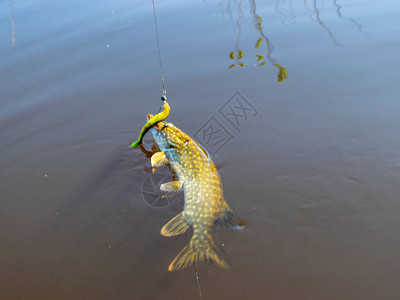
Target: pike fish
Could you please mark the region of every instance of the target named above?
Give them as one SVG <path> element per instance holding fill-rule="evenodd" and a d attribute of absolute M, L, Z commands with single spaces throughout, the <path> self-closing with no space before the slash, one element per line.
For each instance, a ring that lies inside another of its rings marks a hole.
<path fill-rule="evenodd" d="M 184 191 L 184 209 L 161 229 L 161 234 L 168 237 L 183 234 L 191 225 L 193 229 L 193 234 L 189 243 L 176 257 L 169 266 L 168 271 L 175 271 L 205 261 L 215 264 L 223 268 L 227 268 L 231 265 L 229 257 L 223 249 L 215 243 L 211 235 L 213 230 L 220 231 L 234 231 L 240 223 L 239 218 L 224 200 L 221 179 L 213 162 L 202 147 L 198 145 L 196 141 L 171 123 L 161 121 L 153 125 L 150 130 L 160 150 L 154 154 L 151 159 L 152 168 L 156 168 L 164 164 L 171 165 L 179 180 L 161 184 L 160 190 L 170 193 Z M 153 120 L 153 116 L 149 114 L 148 119 Z"/>

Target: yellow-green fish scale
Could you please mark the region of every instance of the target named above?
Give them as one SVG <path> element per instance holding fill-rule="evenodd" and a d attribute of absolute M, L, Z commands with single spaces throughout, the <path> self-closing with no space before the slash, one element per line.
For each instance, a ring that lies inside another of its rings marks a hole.
<path fill-rule="evenodd" d="M 224 202 L 221 182 L 215 166 L 211 159 L 207 156 L 203 149 L 198 146 L 196 142 L 178 128 L 169 123 L 159 131 L 153 131 L 153 135 L 158 143 L 160 150 L 165 152 L 169 163 L 176 173 L 183 186 L 185 198 L 184 210 L 183 215 L 188 224 L 193 225 L 194 233 L 193 238 L 200 237 L 205 234 L 211 234 L 207 228 L 211 227 L 219 216 Z M 164 145 L 158 141 L 168 141 L 170 145 Z"/>
<path fill-rule="evenodd" d="M 224 199 L 221 181 L 214 164 L 203 149 L 192 139 L 186 134 L 170 123 L 160 122 L 152 128 L 153 136 L 161 151 L 165 153 L 166 161 L 175 171 L 183 187 L 185 198 L 184 210 L 164 226 L 161 233 L 167 236 L 180 234 L 186 230 L 189 224 L 193 226 L 193 235 L 190 242 L 171 263 L 168 270 L 172 271 L 187 267 L 204 260 L 214 263 L 225 269 L 229 266 L 229 258 L 222 248 L 215 244 L 212 238 L 211 233 L 213 227 L 221 228 L 234 226 L 236 217 Z"/>

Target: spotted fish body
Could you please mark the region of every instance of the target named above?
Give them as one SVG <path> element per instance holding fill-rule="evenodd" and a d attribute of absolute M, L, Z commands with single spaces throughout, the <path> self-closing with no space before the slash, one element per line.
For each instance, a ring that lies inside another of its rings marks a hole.
<path fill-rule="evenodd" d="M 167 191 L 183 189 L 185 197 L 184 210 L 162 228 L 161 234 L 165 236 L 171 236 L 182 234 L 189 226 L 193 226 L 193 235 L 189 243 L 178 255 L 169 266 L 169 271 L 178 270 L 202 261 L 208 261 L 224 268 L 229 267 L 229 257 L 213 240 L 211 234 L 214 228 L 221 230 L 233 230 L 238 223 L 238 218 L 224 200 L 221 180 L 214 164 L 207 154 L 192 138 L 170 123 L 160 122 L 152 127 L 151 131 L 156 142 L 161 151 L 154 155 L 153 165 L 162 158 L 164 162 L 170 165 L 174 169 L 180 181 L 162 185 L 161 189 Z"/>

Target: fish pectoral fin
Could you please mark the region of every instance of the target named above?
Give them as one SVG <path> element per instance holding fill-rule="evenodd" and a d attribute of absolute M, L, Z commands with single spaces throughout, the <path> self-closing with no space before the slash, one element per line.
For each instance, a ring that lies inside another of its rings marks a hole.
<path fill-rule="evenodd" d="M 234 211 L 230 208 L 226 202 L 225 203 L 222 212 L 218 219 L 214 222 L 213 230 L 217 232 L 227 232 L 237 230 L 244 226 L 244 224 L 239 218 Z"/>
<path fill-rule="evenodd" d="M 160 190 L 163 191 L 170 193 L 171 192 L 179 192 L 182 188 L 183 185 L 182 184 L 180 181 L 173 181 L 165 183 L 164 183 L 160 186 Z"/>
<path fill-rule="evenodd" d="M 188 229 L 189 225 L 184 218 L 183 213 L 182 211 L 181 213 L 176 216 L 172 219 L 162 228 L 161 233 L 164 236 L 173 236 L 178 235 L 183 233 Z"/>
<path fill-rule="evenodd" d="M 171 181 L 173 182 L 168 182 L 161 185 L 160 188 L 161 192 L 162 191 L 166 193 L 163 195 L 162 194 L 162 198 L 172 198 L 176 196 L 182 189 L 182 183 L 179 181 Z"/>
<path fill-rule="evenodd" d="M 164 164 L 166 164 L 167 160 L 164 152 L 157 152 L 153 154 L 151 158 L 151 165 L 153 168 L 157 168 Z"/>

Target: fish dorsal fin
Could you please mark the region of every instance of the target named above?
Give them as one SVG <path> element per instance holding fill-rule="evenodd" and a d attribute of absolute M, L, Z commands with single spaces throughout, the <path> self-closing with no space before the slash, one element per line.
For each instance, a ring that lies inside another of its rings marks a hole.
<path fill-rule="evenodd" d="M 209 157 L 209 156 L 205 149 L 199 144 L 196 140 L 192 139 L 195 143 L 203 152 L 208 159 Z"/>
<path fill-rule="evenodd" d="M 162 228 L 161 233 L 164 236 L 173 236 L 178 235 L 183 233 L 188 229 L 189 225 L 184 218 L 183 213 L 182 211 L 181 213 L 176 216 L 172 219 Z"/>
<path fill-rule="evenodd" d="M 229 207 L 227 203 L 223 200 L 224 201 L 224 205 L 220 217 L 215 221 L 214 225 L 213 230 L 217 232 L 227 232 L 236 230 L 243 226 L 243 222 L 241 222 L 239 218 L 233 210 Z"/>

